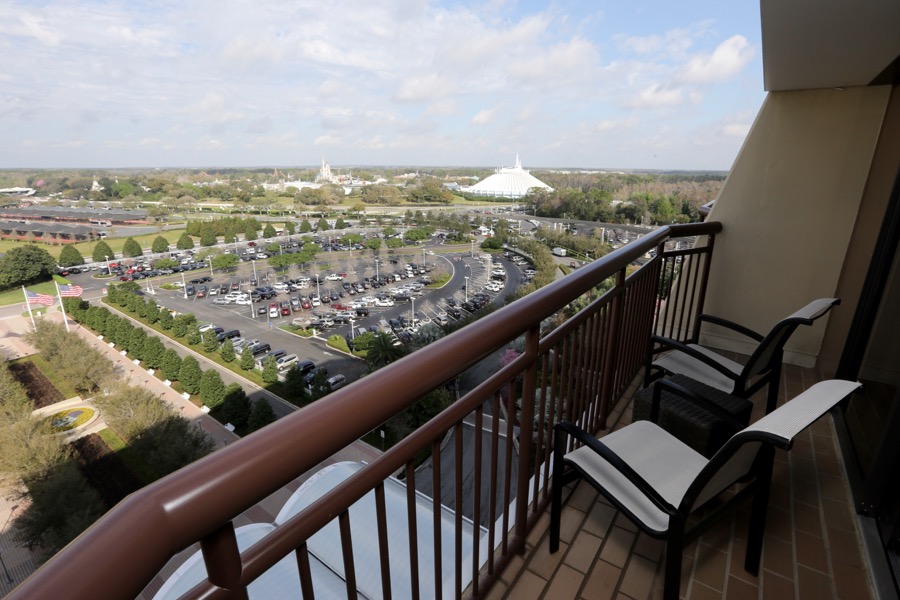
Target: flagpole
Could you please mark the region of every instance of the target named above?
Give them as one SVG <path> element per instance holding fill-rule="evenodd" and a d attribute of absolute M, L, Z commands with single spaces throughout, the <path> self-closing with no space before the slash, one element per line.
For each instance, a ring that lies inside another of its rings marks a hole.
<path fill-rule="evenodd" d="M 62 299 L 59 288 L 58 282 L 54 278 L 54 283 L 56 288 L 58 299 L 60 303 L 60 309 L 62 313 L 64 320 L 65 327 L 68 334 L 70 331 L 67 316 L 63 304 Z"/>
<path fill-rule="evenodd" d="M 25 299 L 26 308 L 27 308 L 31 322 L 32 322 L 33 328 L 36 332 L 36 325 L 32 311 L 30 306 L 30 302 L 24 285 L 22 287 L 23 295 Z"/>

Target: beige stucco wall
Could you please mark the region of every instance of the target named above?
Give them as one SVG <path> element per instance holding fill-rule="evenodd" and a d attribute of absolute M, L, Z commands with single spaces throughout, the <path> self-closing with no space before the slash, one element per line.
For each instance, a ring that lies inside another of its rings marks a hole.
<path fill-rule="evenodd" d="M 889 85 L 841 90 L 813 90 L 769 93 L 708 220 L 721 221 L 725 230 L 717 237 L 705 312 L 729 318 L 764 333 L 773 323 L 816 298 L 835 296 L 891 90 Z M 801 327 L 786 346 L 786 361 L 812 367 L 826 328 L 822 319 L 812 327 Z M 701 342 L 719 348 L 748 353 L 753 346 L 727 332 L 711 330 Z"/>

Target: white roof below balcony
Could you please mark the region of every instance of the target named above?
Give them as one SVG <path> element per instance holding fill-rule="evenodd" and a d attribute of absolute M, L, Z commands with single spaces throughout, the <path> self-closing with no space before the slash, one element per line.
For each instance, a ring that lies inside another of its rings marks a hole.
<path fill-rule="evenodd" d="M 375 496 L 371 491 L 350 507 L 350 522 L 357 590 L 361 598 L 374 600 L 382 596 Z M 326 467 L 302 484 L 287 501 L 272 523 L 256 523 L 236 529 L 238 547 L 243 550 L 264 539 L 266 535 L 299 513 L 364 467 L 361 463 L 341 462 Z M 384 485 L 392 593 L 397 598 L 412 598 L 406 485 L 391 477 Z M 316 598 L 342 599 L 347 597 L 339 526 L 336 518 L 307 541 Z M 437 597 L 434 573 L 434 525 L 432 500 L 416 491 L 415 503 L 417 552 L 420 597 L 425 598 Z M 265 599 L 299 596 L 299 576 L 295 556 L 288 555 L 247 588 L 250 598 Z M 200 551 L 189 557 L 161 587 L 154 600 L 178 598 L 207 576 Z M 455 513 L 442 505 L 440 519 L 440 546 L 443 557 L 453 557 L 455 550 Z M 461 564 L 463 589 L 471 581 L 473 549 L 473 527 L 470 520 L 463 518 L 461 547 L 463 555 Z M 442 560 L 442 580 L 437 584 L 445 597 L 454 597 L 454 560 Z M 477 539 L 480 561 L 486 556 L 486 532 L 480 528 Z"/>

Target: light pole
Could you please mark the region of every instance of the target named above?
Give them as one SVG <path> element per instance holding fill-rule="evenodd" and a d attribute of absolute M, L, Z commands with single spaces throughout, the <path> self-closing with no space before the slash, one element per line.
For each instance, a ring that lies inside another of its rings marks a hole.
<path fill-rule="evenodd" d="M 7 569 L 6 565 L 2 558 L 2 548 L 0 548 L 0 562 L 6 575 L 7 581 L 11 585 L 14 581 Z M 6 522 L 3 527 L 4 532 L 13 514 L 18 507 L 18 505 L 13 505 L 10 510 L 10 513 L 7 518 Z"/>
<path fill-rule="evenodd" d="M 379 279 L 378 266 L 379 268 L 379 259 L 376 258 L 374 261 L 375 265 L 376 277 L 376 281 L 380 280 Z"/>
<path fill-rule="evenodd" d="M 320 278 L 319 274 L 316 274 L 316 282 L 317 296 L 321 304 L 320 282 Z"/>
<path fill-rule="evenodd" d="M 473 239 L 471 241 L 471 252 L 470 256 L 473 257 L 474 257 L 474 249 L 475 241 L 474 236 Z"/>
<path fill-rule="evenodd" d="M 104 255 L 106 262 L 107 270 L 107 274 L 110 275 L 111 275 L 110 263 L 109 262 L 109 257 L 108 255 Z"/>
<path fill-rule="evenodd" d="M 183 286 L 182 287 L 184 293 L 184 297 L 185 301 L 188 298 L 186 288 L 186 283 L 184 273 L 182 270 L 181 274 L 182 282 Z"/>
<path fill-rule="evenodd" d="M 414 306 L 415 298 L 411 296 L 410 298 L 411 300 L 411 310 L 410 325 L 414 327 L 415 317 Z"/>
<path fill-rule="evenodd" d="M 348 319 L 350 325 L 351 331 L 351 343 L 355 338 L 355 330 L 354 323 L 355 325 L 354 319 L 350 318 L 351 319 Z"/>
<path fill-rule="evenodd" d="M 255 285 L 257 285 L 258 287 L 258 282 L 257 277 L 255 263 L 256 265 L 256 261 L 255 259 L 251 261 L 252 263 L 254 278 Z"/>
<path fill-rule="evenodd" d="M 468 299 L 468 286 L 469 276 L 465 276 L 465 300 L 467 303 Z"/>
<path fill-rule="evenodd" d="M 210 256 L 207 256 L 207 261 L 208 259 L 210 269 L 211 277 L 213 277 L 214 276 L 212 262 L 212 255 L 208 255 Z"/>

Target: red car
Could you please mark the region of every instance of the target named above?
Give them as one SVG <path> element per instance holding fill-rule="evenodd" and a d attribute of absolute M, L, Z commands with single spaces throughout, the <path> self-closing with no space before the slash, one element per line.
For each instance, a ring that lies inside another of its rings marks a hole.
<path fill-rule="evenodd" d="M 255 247 L 256 245 L 257 244 L 253 241 L 249 241 L 247 245 L 250 247 Z"/>

